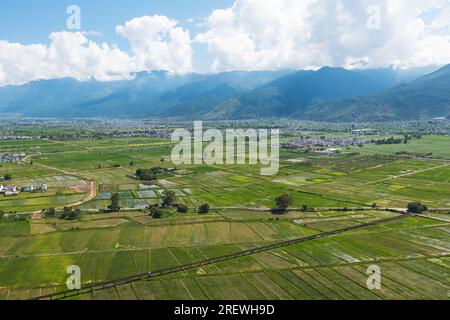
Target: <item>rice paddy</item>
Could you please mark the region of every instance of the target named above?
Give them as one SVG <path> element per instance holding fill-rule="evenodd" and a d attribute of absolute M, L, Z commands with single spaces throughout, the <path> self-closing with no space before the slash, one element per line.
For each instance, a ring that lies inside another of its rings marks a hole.
<path fill-rule="evenodd" d="M 121 278 L 144 272 L 177 266 L 282 241 L 315 235 L 397 215 L 379 208 L 405 208 L 409 202 L 419 201 L 431 208 L 450 208 L 450 164 L 444 160 L 450 157 L 444 152 L 436 153 L 436 159 L 423 159 L 396 157 L 394 152 L 372 146 L 363 148 L 359 154 L 345 153 L 334 158 L 322 157 L 291 151 L 282 153 L 280 173 L 273 177 L 262 177 L 257 166 L 180 166 L 175 174 L 148 183 L 131 178 L 137 168 L 170 167 L 170 143 L 160 139 L 131 138 L 114 140 L 46 141 L 26 141 L 17 145 L 0 141 L 0 150 L 18 150 L 26 152 L 39 148 L 40 153 L 19 164 L 5 164 L 0 167 L 0 177 L 9 172 L 13 179 L 8 184 L 22 185 L 46 183 L 50 189 L 43 193 L 22 193 L 16 197 L 0 197 L 0 210 L 7 214 L 0 221 L 0 299 L 25 299 L 65 290 L 66 268 L 71 265 L 81 266 L 83 284 Z M 83 299 L 359 299 L 450 299 L 450 226 L 448 212 L 429 212 L 428 217 L 409 217 L 399 221 L 352 231 L 218 263 L 146 281 L 141 281 L 77 297 Z M 141 209 L 161 201 L 166 189 L 175 192 L 177 203 L 188 205 L 188 214 L 171 213 L 159 220 L 146 216 Z M 32 212 L 74 204 L 86 213 L 78 220 L 70 221 L 53 218 L 29 219 Z M 293 210 L 284 215 L 274 215 L 268 209 L 275 206 L 274 198 L 282 193 L 290 193 L 294 200 Z M 377 264 L 382 270 L 382 290 L 369 290 L 366 285 L 368 266 Z M 122 212 L 102 213 L 111 203 L 112 193 L 119 193 Z M 212 210 L 208 215 L 197 215 L 196 208 L 204 203 L 210 203 Z M 95 182 L 96 196 L 89 200 L 89 181 Z M 447 144 L 449 139 L 433 139 L 434 143 Z"/>

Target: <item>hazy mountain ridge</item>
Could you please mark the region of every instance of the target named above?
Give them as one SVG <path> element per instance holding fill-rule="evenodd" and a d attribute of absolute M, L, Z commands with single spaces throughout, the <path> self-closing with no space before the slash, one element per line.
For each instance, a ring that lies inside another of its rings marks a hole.
<path fill-rule="evenodd" d="M 353 98 L 330 102 L 323 103 L 315 105 L 305 112 L 296 114 L 297 117 L 315 120 L 342 121 L 373 121 L 428 119 L 438 117 L 446 117 L 450 115 L 450 64 L 430 74 L 421 77 L 409 83 L 399 85 L 388 89 L 378 94 L 367 97 Z"/>
<path fill-rule="evenodd" d="M 395 74 L 381 70 L 377 72 L 351 71 L 340 68 L 333 68 L 325 67 L 317 71 L 300 71 L 280 78 L 259 88 L 245 92 L 219 105 L 204 117 L 211 119 L 219 119 L 223 118 L 236 119 L 247 118 L 251 116 L 262 117 L 287 117 L 304 112 L 312 105 L 324 101 L 339 99 L 355 96 L 362 96 L 372 94 L 395 84 Z"/>
<path fill-rule="evenodd" d="M 134 79 L 126 81 L 101 82 L 95 81 L 79 81 L 70 78 L 36 81 L 20 86 L 8 86 L 0 89 L 0 112 L 6 112 L 21 113 L 26 116 L 45 117 L 139 117 L 158 116 L 166 113 L 171 107 L 175 110 L 181 106 L 186 106 L 186 110 L 193 110 L 199 105 L 214 104 L 238 92 L 255 88 L 283 75 L 289 71 L 275 72 L 232 72 L 209 75 L 194 74 L 176 75 L 163 71 L 149 73 L 143 72 L 136 74 Z"/>
<path fill-rule="evenodd" d="M 428 118 L 450 115 L 450 65 L 408 83 L 400 82 L 414 76 L 414 71 L 401 73 L 393 69 L 357 70 L 349 70 L 325 67 L 316 71 L 278 71 L 248 72 L 238 71 L 207 75 L 197 74 L 177 75 L 162 71 L 137 73 L 132 80 L 109 82 L 87 81 L 83 82 L 68 78 L 53 80 L 32 82 L 25 85 L 0 88 L 0 112 L 20 113 L 25 116 L 44 117 L 69 117 L 138 118 L 153 117 L 220 120 L 227 119 L 245 119 L 285 117 L 322 121 L 380 121 Z"/>

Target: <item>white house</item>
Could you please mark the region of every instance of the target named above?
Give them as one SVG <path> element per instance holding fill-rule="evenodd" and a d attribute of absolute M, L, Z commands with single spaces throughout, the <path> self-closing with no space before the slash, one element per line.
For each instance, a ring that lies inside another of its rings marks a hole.
<path fill-rule="evenodd" d="M 28 185 L 24 187 L 20 190 L 23 192 L 31 192 L 35 189 L 34 186 L 30 185 Z"/>
<path fill-rule="evenodd" d="M 5 187 L 4 188 L 4 195 L 7 196 L 15 196 L 20 194 L 20 191 L 18 191 L 16 186 L 7 186 Z"/>
<path fill-rule="evenodd" d="M 6 186 L 5 191 L 8 192 L 17 192 L 17 187 L 14 185 L 10 186 Z"/>

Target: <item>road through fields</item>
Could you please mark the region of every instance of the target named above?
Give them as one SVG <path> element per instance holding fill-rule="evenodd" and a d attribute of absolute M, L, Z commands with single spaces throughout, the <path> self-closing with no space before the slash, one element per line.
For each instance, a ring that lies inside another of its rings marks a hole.
<path fill-rule="evenodd" d="M 97 188 L 94 180 L 91 180 L 90 178 L 83 176 L 76 172 L 70 172 L 50 166 L 39 163 L 32 163 L 35 165 L 47 169 L 59 172 L 65 175 L 73 176 L 89 182 L 89 192 L 86 198 L 82 200 L 59 207 L 55 208 L 56 210 L 62 209 L 65 207 L 73 208 L 74 207 L 79 206 L 92 200 L 96 198 L 97 194 Z M 33 154 L 22 159 L 21 162 L 27 161 L 33 157 Z M 36 211 L 34 212 L 27 212 L 33 214 L 38 214 L 42 211 Z"/>

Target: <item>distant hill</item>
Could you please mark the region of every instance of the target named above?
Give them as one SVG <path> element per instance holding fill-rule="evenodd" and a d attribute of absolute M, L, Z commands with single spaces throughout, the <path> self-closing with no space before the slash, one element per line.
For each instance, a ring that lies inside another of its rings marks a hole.
<path fill-rule="evenodd" d="M 197 74 L 177 75 L 162 71 L 136 73 L 132 80 L 111 82 L 87 81 L 82 82 L 70 78 L 36 81 L 20 86 L 9 86 L 0 88 L 0 113 L 12 113 L 30 117 L 83 118 L 147 118 L 151 117 L 166 118 L 222 120 L 287 117 L 320 121 L 382 121 L 406 119 L 425 119 L 450 115 L 450 65 L 417 79 L 417 75 L 429 70 L 429 68 L 400 71 L 392 69 L 358 70 L 325 67 L 316 71 L 277 71 L 249 72 L 237 71 L 214 74 Z"/>
<path fill-rule="evenodd" d="M 344 69 L 326 67 L 316 71 L 301 71 L 287 75 L 265 85 L 235 96 L 219 104 L 204 116 L 208 119 L 238 119 L 276 117 L 287 117 L 304 112 L 312 105 L 325 101 L 350 97 L 369 95 L 380 91 L 396 83 L 395 73 L 391 70 L 348 71 Z"/>
<path fill-rule="evenodd" d="M 253 89 L 288 73 L 287 71 L 277 72 L 231 72 L 208 75 L 195 74 L 181 75 L 176 75 L 163 71 L 149 73 L 143 72 L 135 74 L 133 80 L 108 82 L 90 81 L 79 81 L 70 78 L 36 81 L 20 86 L 9 86 L 0 88 L 0 112 L 9 113 L 17 113 L 32 117 L 101 117 L 105 118 L 126 117 L 130 118 L 155 116 L 190 116 L 196 109 L 200 112 L 209 106 L 213 106 L 217 103 L 241 91 Z"/>
<path fill-rule="evenodd" d="M 332 102 L 318 103 L 304 112 L 296 113 L 296 117 L 314 120 L 331 121 L 377 121 L 400 120 L 431 119 L 430 118 L 450 116 L 450 64 L 430 74 L 421 77 L 409 83 L 399 85 L 372 96 L 351 98 Z"/>
<path fill-rule="evenodd" d="M 133 80 L 125 81 L 102 82 L 96 81 L 80 81 L 70 78 L 36 81 L 20 86 L 10 86 L 0 89 L 0 111 L 21 113 L 27 116 L 46 117 L 106 117 L 129 116 L 133 117 L 142 112 L 149 109 L 149 105 L 156 95 L 184 84 L 197 76 L 179 76 L 170 74 L 166 72 L 156 72 L 148 73 L 144 72 L 136 74 Z"/>

